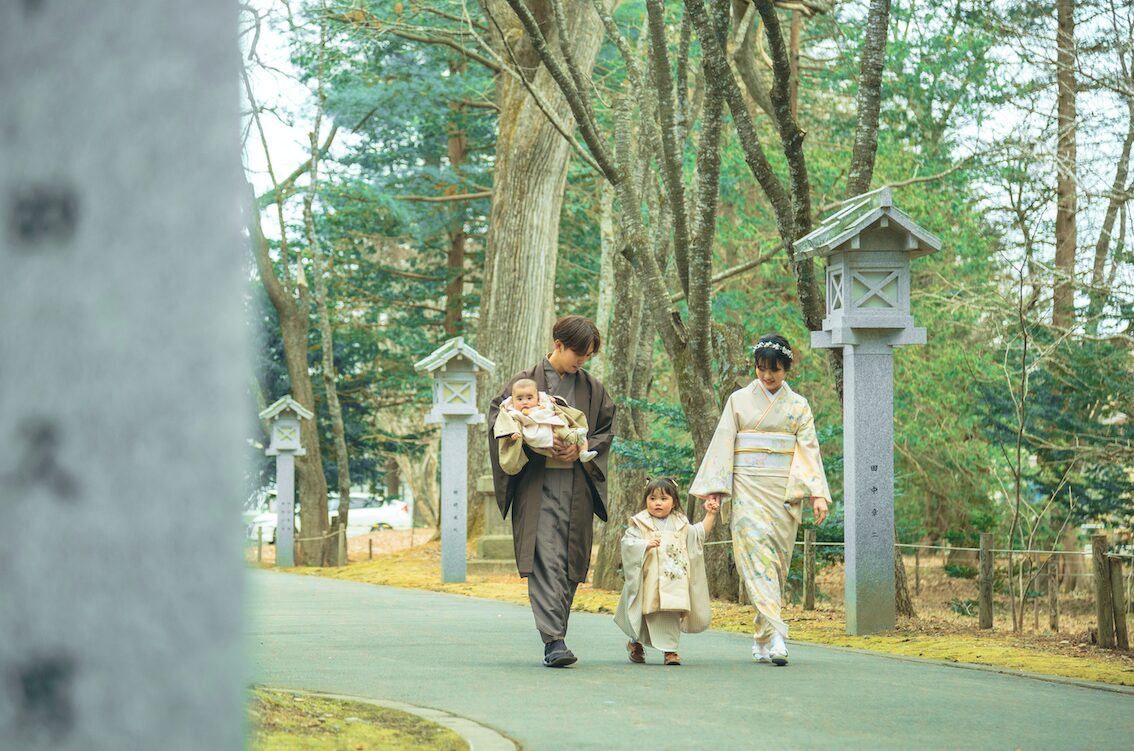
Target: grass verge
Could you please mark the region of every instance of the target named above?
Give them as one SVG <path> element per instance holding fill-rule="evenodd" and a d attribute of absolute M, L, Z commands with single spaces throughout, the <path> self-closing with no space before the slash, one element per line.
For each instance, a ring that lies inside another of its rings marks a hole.
<path fill-rule="evenodd" d="M 250 734 L 249 750 L 254 751 L 371 751 L 379 749 L 386 751 L 463 751 L 469 748 L 465 740 L 452 731 L 415 715 L 366 703 L 336 700 L 293 692 L 253 688 L 248 703 Z"/>

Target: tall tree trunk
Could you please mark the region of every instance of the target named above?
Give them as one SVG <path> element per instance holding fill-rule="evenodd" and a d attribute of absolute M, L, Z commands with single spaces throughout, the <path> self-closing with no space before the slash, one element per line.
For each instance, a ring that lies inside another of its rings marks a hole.
<path fill-rule="evenodd" d="M 875 164 L 881 96 L 880 89 L 882 72 L 884 67 L 890 9 L 890 0 L 871 0 L 867 22 L 866 35 L 861 62 L 859 85 L 856 101 L 857 119 L 854 143 L 852 149 L 852 162 L 848 176 L 846 196 L 851 197 L 869 191 Z"/>
<path fill-rule="evenodd" d="M 444 329 L 448 338 L 462 335 L 464 268 L 466 235 L 465 228 L 465 211 L 459 204 L 453 211 L 448 229 L 449 247 L 447 267 L 447 279 Z M 468 139 L 458 120 L 464 106 L 458 102 L 450 102 L 450 107 L 454 115 L 448 126 L 447 150 L 451 169 L 459 176 L 468 153 Z M 466 67 L 465 60 L 458 58 L 450 62 L 450 74 L 461 75 Z"/>
<path fill-rule="evenodd" d="M 254 255 L 261 280 L 278 316 L 292 397 L 310 411 L 316 412 L 313 388 L 307 359 L 310 298 L 301 264 L 297 270 L 296 295 L 289 295 L 276 275 L 269 255 L 268 244 L 262 230 L 258 205 L 249 184 L 249 227 Z M 319 432 L 315 420 L 300 420 L 301 428 L 300 438 L 306 454 L 296 457 L 296 482 L 300 503 L 300 538 L 321 537 L 327 532 L 327 490 L 321 455 Z M 321 540 L 296 543 L 296 562 L 301 565 L 317 565 L 322 559 Z"/>
<path fill-rule="evenodd" d="M 916 612 L 909 591 L 907 576 L 900 548 L 894 547 L 895 578 L 895 602 L 897 615 L 912 618 L 916 617 Z"/>
<path fill-rule="evenodd" d="M 466 243 L 465 210 L 462 203 L 453 208 L 447 231 L 448 239 L 447 279 L 444 328 L 447 338 L 465 334 L 463 321 Z M 449 102 L 453 116 L 448 125 L 447 152 L 451 169 L 459 177 L 468 154 L 468 139 L 458 119 L 463 107 L 459 102 Z M 471 538 L 483 528 L 483 505 L 470 502 L 467 507 L 466 532 Z M 469 467 L 476 467 L 471 462 L 477 455 L 477 446 L 484 442 L 480 440 L 480 428 L 471 425 L 468 432 L 468 447 Z M 477 472 L 469 471 L 466 478 L 466 498 L 475 499 Z M 463 73 L 467 65 L 461 58 L 454 58 L 449 65 L 450 73 L 455 76 Z"/>
<path fill-rule="evenodd" d="M 1129 200 L 1126 190 L 1130 159 L 1134 142 L 1134 89 L 1128 89 L 1126 105 L 1128 111 L 1127 130 L 1117 163 L 1102 227 L 1096 244 L 1092 270 L 1090 293 L 1090 303 L 1087 319 L 1088 330 L 1093 334 L 1097 334 L 1099 321 L 1109 294 L 1106 273 L 1106 262 L 1110 252 L 1112 237 L 1120 209 Z M 1134 77 L 1128 73 L 1126 83 L 1128 87 L 1134 86 Z M 1115 253 L 1113 267 L 1118 265 L 1119 255 Z"/>
<path fill-rule="evenodd" d="M 613 187 L 607 181 L 600 181 L 599 199 L 600 207 L 600 215 L 599 228 L 601 253 L 597 308 L 595 323 L 599 330 L 604 342 L 609 342 L 611 338 L 616 296 L 623 294 L 623 286 L 616 277 L 616 260 L 619 260 L 616 234 L 615 230 L 614 201 L 615 195 Z M 596 374 L 605 384 L 611 376 L 611 372 L 616 361 L 608 351 L 608 356 L 598 359 L 594 367 Z"/>
<path fill-rule="evenodd" d="M 438 451 L 436 441 L 425 446 L 420 454 L 413 456 L 399 453 L 395 458 L 400 473 L 409 486 L 414 498 L 414 525 L 425 525 L 439 531 L 438 503 L 439 493 L 437 476 L 438 468 L 437 457 Z"/>
<path fill-rule="evenodd" d="M 646 303 L 628 262 L 616 253 L 611 260 L 612 272 L 607 285 L 616 290 L 611 317 L 620 324 L 610 328 L 603 360 L 605 384 L 620 402 L 628 399 L 643 400 L 647 397 L 652 373 L 652 355 L 654 331 Z M 593 577 L 594 586 L 614 590 L 620 590 L 623 582 L 621 566 L 621 540 L 628 518 L 637 512 L 646 475 L 645 469 L 627 467 L 618 454 L 612 454 L 609 468 L 608 521 L 596 534 L 599 549 Z M 648 434 L 648 425 L 641 410 L 623 403 L 616 412 L 614 430 L 618 442 L 644 439 Z"/>
<path fill-rule="evenodd" d="M 1077 191 L 1076 164 L 1076 84 L 1075 67 L 1077 58 L 1074 29 L 1074 0 L 1057 0 L 1057 66 L 1058 134 L 1056 158 L 1057 176 L 1057 198 L 1055 232 L 1056 249 L 1055 258 L 1056 279 L 1054 284 L 1052 322 L 1057 329 L 1065 330 L 1074 325 L 1074 277 L 1077 240 L 1076 235 Z"/>
<path fill-rule="evenodd" d="M 330 319 L 326 272 L 323 255 L 315 229 L 312 206 L 317 170 L 313 159 L 311 187 L 304 201 L 304 219 L 312 260 L 316 303 L 322 355 L 322 376 L 329 415 L 331 420 L 337 470 L 339 501 L 336 524 L 336 529 L 346 527 L 349 522 L 349 508 L 351 483 L 348 451 L 345 436 L 345 428 L 340 401 L 337 392 L 336 373 L 333 356 L 333 331 Z M 331 537 L 324 541 L 323 558 L 325 565 L 346 565 L 338 560 L 339 547 L 337 537 Z M 312 143 L 316 143 L 313 132 Z"/>
<path fill-rule="evenodd" d="M 332 429 L 337 469 L 339 500 L 335 530 L 345 530 L 349 523 L 350 491 L 351 486 L 348 454 L 341 405 L 337 393 L 333 333 L 330 317 L 326 275 L 327 270 L 314 222 L 313 205 L 318 189 L 319 146 L 318 142 L 325 103 L 324 83 L 326 38 L 325 21 L 321 21 L 318 60 L 317 106 L 313 128 L 309 135 L 311 153 L 309 186 L 304 198 L 303 217 L 308 246 L 311 254 L 322 356 L 322 377 Z M 337 534 L 323 541 L 323 565 L 346 565 L 346 560 L 339 560 L 341 551 Z"/>
<path fill-rule="evenodd" d="M 504 61 L 516 61 L 529 86 L 509 75 L 497 75 L 496 92 L 499 113 L 492 199 L 487 233 L 484 281 L 476 342 L 477 350 L 497 365 L 492 380 L 482 379 L 478 386 L 478 404 L 484 414 L 503 382 L 520 370 L 531 366 L 551 350 L 551 328 L 556 318 L 554 291 L 560 216 L 571 148 L 529 92 L 528 87 L 573 131 L 575 122 L 560 114 L 567 111 L 563 95 L 539 60 L 514 13 L 504 0 L 484 0 L 496 49 Z M 600 22 L 589 2 L 570 3 L 566 11 L 569 34 L 565 43 L 578 64 L 589 76 L 602 38 Z M 471 429 L 469 468 L 470 484 L 489 471 L 486 439 L 482 429 Z M 554 46 L 560 46 L 547 5 L 532 2 L 532 11 L 547 28 Z"/>
<path fill-rule="evenodd" d="M 385 464 L 385 497 L 390 498 L 400 495 L 401 490 L 401 477 L 398 463 L 395 457 L 387 457 Z"/>

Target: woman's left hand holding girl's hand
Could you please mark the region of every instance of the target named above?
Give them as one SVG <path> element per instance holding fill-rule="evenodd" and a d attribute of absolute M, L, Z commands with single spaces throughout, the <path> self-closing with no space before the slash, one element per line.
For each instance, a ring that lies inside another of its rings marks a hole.
<path fill-rule="evenodd" d="M 819 496 L 812 496 L 811 499 L 815 524 L 822 524 L 828 514 L 828 500 Z"/>

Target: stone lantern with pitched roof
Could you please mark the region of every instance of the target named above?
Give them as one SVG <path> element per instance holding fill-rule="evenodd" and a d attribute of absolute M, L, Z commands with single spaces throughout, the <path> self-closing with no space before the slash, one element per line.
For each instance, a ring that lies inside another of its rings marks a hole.
<path fill-rule="evenodd" d="M 794 245 L 797 259 L 826 258 L 826 314 L 822 331 L 812 332 L 813 348 L 842 348 L 844 356 L 844 470 L 846 563 L 845 592 L 847 631 L 857 635 L 891 628 L 896 624 L 894 562 L 893 463 L 893 347 L 926 343 L 926 330 L 915 327 L 910 308 L 910 260 L 939 250 L 942 242 L 893 205 L 890 188 L 884 188 L 849 199 L 842 208 Z"/>
<path fill-rule="evenodd" d="M 300 442 L 300 419 L 313 419 L 313 414 L 289 395 L 285 395 L 258 414 L 261 419 L 272 421 L 270 445 L 266 451 L 267 456 L 276 456 L 277 468 L 277 518 L 276 541 L 276 565 L 280 567 L 294 567 L 294 534 L 295 530 L 294 457 L 305 455 L 305 451 Z"/>
<path fill-rule="evenodd" d="M 440 423 L 442 427 L 441 454 L 441 493 L 439 512 L 442 540 L 442 581 L 447 582 L 462 582 L 466 580 L 467 508 L 467 475 L 468 425 L 483 423 L 485 418 L 476 408 L 476 376 L 479 371 L 494 372 L 495 364 L 478 353 L 459 336 L 449 340 L 427 357 L 415 364 L 415 371 L 430 373 L 434 379 L 432 408 L 425 418 L 426 423 Z"/>

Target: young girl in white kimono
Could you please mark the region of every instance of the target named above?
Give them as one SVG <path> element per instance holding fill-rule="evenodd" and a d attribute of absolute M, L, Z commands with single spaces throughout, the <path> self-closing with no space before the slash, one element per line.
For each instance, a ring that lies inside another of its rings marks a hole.
<path fill-rule="evenodd" d="M 673 479 L 664 477 L 649 481 L 643 494 L 643 508 L 630 519 L 622 541 L 622 560 L 625 582 L 614 619 L 630 640 L 627 645 L 631 663 L 645 663 L 644 645 L 663 651 L 664 665 L 681 665 L 678 644 L 681 632 L 694 633 L 706 630 L 712 617 L 703 554 L 703 543 L 715 523 L 719 501 L 707 501 L 705 521 L 691 524 L 681 512 L 677 486 Z"/>
<path fill-rule="evenodd" d="M 753 349 L 757 379 L 730 396 L 689 493 L 710 500 L 731 500 L 734 560 L 756 612 L 753 660 L 786 666 L 788 627 L 781 615 L 783 591 L 805 499 L 810 500 L 817 525 L 825 519 L 830 499 L 811 410 L 806 399 L 795 392 L 783 381 L 795 358 L 788 342 L 780 335 L 766 335 Z"/>

